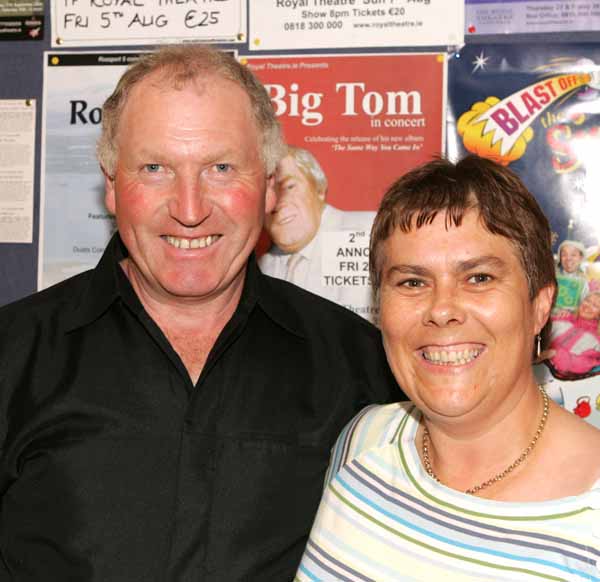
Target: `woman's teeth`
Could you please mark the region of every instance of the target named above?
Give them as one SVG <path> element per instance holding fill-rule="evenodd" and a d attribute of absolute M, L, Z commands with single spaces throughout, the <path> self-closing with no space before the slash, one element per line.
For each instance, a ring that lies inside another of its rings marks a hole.
<path fill-rule="evenodd" d="M 439 350 L 423 350 L 422 353 L 424 359 L 431 363 L 438 365 L 463 365 L 469 363 L 477 358 L 482 353 L 483 349 L 467 349 L 459 351 Z"/>

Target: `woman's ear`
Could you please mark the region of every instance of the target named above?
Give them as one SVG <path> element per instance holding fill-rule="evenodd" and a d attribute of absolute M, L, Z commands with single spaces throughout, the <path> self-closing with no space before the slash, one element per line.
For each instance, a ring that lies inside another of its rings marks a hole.
<path fill-rule="evenodd" d="M 549 318 L 554 301 L 556 288 L 553 283 L 542 288 L 538 293 L 533 302 L 534 318 L 534 332 L 536 335 L 540 333 Z"/>

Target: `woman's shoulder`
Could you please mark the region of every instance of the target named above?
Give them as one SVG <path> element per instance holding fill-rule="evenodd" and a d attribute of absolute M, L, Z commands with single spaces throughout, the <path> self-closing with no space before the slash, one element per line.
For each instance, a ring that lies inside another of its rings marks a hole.
<path fill-rule="evenodd" d="M 400 402 L 384 405 L 370 405 L 359 412 L 344 428 L 339 436 L 332 452 L 331 462 L 327 481 L 340 470 L 342 466 L 350 462 L 355 458 L 369 450 L 389 445 L 396 440 L 399 431 L 404 421 L 408 420 L 409 414 L 415 407 L 409 402 Z"/>
<path fill-rule="evenodd" d="M 554 417 L 554 425 L 549 435 L 547 453 L 544 459 L 547 466 L 552 468 L 552 472 L 558 475 L 568 476 L 568 487 L 576 491 L 568 491 L 565 495 L 572 495 L 579 491 L 600 490 L 600 458 L 597 453 L 600 448 L 600 430 L 569 412 L 559 407 L 554 407 L 551 412 Z M 557 487 L 560 483 L 555 483 Z"/>

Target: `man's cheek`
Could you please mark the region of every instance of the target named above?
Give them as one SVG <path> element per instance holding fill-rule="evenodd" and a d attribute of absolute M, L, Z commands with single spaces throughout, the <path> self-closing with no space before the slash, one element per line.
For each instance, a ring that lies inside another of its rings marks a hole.
<path fill-rule="evenodd" d="M 265 194 L 256 189 L 252 189 L 240 187 L 230 189 L 221 199 L 222 207 L 232 216 L 263 216 L 265 209 Z"/>

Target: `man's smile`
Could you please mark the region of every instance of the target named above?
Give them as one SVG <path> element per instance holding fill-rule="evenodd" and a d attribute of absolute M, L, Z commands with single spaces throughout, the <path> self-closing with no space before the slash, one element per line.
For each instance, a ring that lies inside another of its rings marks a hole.
<path fill-rule="evenodd" d="M 162 237 L 167 243 L 176 248 L 181 249 L 195 249 L 208 247 L 216 242 L 223 235 L 211 235 L 202 237 L 190 238 L 165 235 Z"/>

